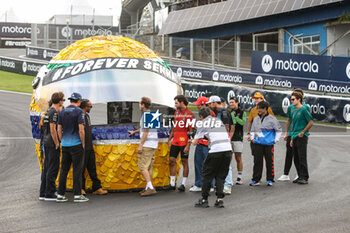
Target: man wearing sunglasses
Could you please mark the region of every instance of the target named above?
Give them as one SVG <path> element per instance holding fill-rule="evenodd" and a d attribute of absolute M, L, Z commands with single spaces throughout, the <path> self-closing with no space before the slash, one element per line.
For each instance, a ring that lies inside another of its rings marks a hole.
<path fill-rule="evenodd" d="M 288 181 L 290 180 L 289 173 L 292 165 L 293 159 L 293 150 L 291 146 L 290 148 L 291 136 L 291 126 L 290 122 L 291 118 L 291 112 L 295 110 L 295 106 L 292 104 L 288 106 L 287 114 L 286 129 L 286 134 L 284 137 L 284 141 L 286 141 L 286 155 L 284 168 L 284 172 L 278 180 L 279 181 Z M 295 91 L 293 92 L 299 92 L 303 97 L 304 99 L 304 93 L 302 89 L 298 88 L 297 88 L 293 90 Z M 302 106 L 303 105 L 310 113 L 310 109 L 309 105 L 305 104 L 303 100 Z M 297 182 L 298 176 L 299 175 L 295 175 L 297 176 L 292 180 Z"/>
<path fill-rule="evenodd" d="M 101 182 L 98 178 L 97 176 L 96 169 L 96 164 L 95 155 L 92 142 L 93 139 L 92 136 L 91 122 L 89 114 L 92 108 L 92 103 L 87 99 L 83 99 L 80 104 L 80 108 L 83 110 L 84 114 L 85 126 L 84 124 L 85 136 L 85 149 L 83 166 L 82 173 L 82 194 L 86 196 L 85 187 L 85 170 L 86 168 L 88 172 L 93 183 L 92 188 L 93 194 L 98 195 L 103 195 L 107 194 L 107 191 L 102 189 Z"/>
<path fill-rule="evenodd" d="M 307 147 L 309 132 L 313 124 L 311 113 L 307 109 L 307 108 L 302 105 L 303 101 L 303 95 L 299 92 L 293 92 L 291 96 L 291 101 L 295 109 L 291 113 L 290 122 L 291 126 L 291 140 L 290 145 L 293 149 L 293 153 L 295 166 L 297 170 L 298 175 L 298 179 L 292 182 L 294 183 L 303 184 L 308 184 L 309 174 L 308 175 L 307 154 Z"/>

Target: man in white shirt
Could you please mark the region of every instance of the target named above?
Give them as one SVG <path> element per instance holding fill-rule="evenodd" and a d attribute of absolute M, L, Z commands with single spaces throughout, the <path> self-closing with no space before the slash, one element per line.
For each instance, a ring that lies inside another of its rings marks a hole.
<path fill-rule="evenodd" d="M 197 122 L 197 132 L 191 144 L 196 145 L 199 139 L 204 138 L 209 139 L 209 152 L 203 166 L 202 175 L 202 197 L 195 205 L 195 207 L 200 207 L 205 208 L 209 207 L 208 202 L 208 198 L 212 180 L 215 178 L 216 182 L 216 193 L 217 199 L 214 207 L 222 208 L 224 207 L 223 203 L 223 199 L 225 195 L 223 191 L 225 179 L 229 170 L 229 167 L 232 155 L 232 149 L 230 140 L 227 132 L 225 126 L 219 118 L 212 117 L 209 108 L 202 108 L 199 112 L 199 118 L 201 122 Z"/>
<path fill-rule="evenodd" d="M 145 189 L 140 192 L 140 196 L 147 196 L 154 195 L 157 193 L 155 189 L 152 184 L 153 166 L 155 158 L 155 151 L 158 146 L 158 134 L 156 129 L 145 129 L 143 126 L 143 115 L 140 122 L 141 126 L 140 129 L 134 131 L 130 131 L 130 136 L 136 133 L 140 133 L 140 144 L 138 148 L 138 166 L 147 183 Z M 139 107 L 142 113 L 150 111 L 151 99 L 147 97 L 142 97 L 139 103 Z"/>

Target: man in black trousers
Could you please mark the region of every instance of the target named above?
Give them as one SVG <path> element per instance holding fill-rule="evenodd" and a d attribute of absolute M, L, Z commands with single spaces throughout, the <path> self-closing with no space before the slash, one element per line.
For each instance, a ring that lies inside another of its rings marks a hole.
<path fill-rule="evenodd" d="M 67 175 L 70 169 L 72 162 L 73 164 L 73 182 L 74 202 L 86 202 L 90 200 L 81 194 L 82 179 L 83 153 L 84 155 L 85 140 L 84 123 L 85 125 L 84 116 L 84 112 L 79 108 L 82 97 L 79 93 L 73 93 L 69 99 L 71 103 L 68 107 L 62 110 L 59 115 L 58 126 L 58 135 L 61 140 L 62 150 L 62 157 L 60 174 L 58 192 L 57 198 L 56 202 L 65 202 L 69 200 L 65 196 Z"/>
<path fill-rule="evenodd" d="M 85 132 L 85 145 L 84 162 L 82 172 L 82 194 L 85 195 L 85 169 L 87 169 L 91 179 L 93 183 L 92 188 L 93 194 L 98 195 L 103 195 L 107 194 L 107 191 L 102 189 L 101 182 L 97 177 L 96 168 L 95 154 L 94 151 L 92 141 L 91 122 L 89 114 L 92 107 L 92 106 L 91 102 L 87 99 L 83 99 L 81 102 L 80 107 L 83 110 L 84 114 L 85 124 L 84 128 Z"/>
<path fill-rule="evenodd" d="M 64 94 L 61 92 L 56 92 L 51 95 L 51 104 L 44 116 L 43 121 L 43 125 L 41 131 L 41 145 L 43 146 L 43 150 L 45 154 L 41 179 L 40 193 L 39 200 L 52 201 L 56 201 L 56 186 L 55 182 L 57 178 L 59 168 L 60 158 L 60 143 L 58 139 L 57 130 L 58 115 L 61 107 L 64 101 Z"/>

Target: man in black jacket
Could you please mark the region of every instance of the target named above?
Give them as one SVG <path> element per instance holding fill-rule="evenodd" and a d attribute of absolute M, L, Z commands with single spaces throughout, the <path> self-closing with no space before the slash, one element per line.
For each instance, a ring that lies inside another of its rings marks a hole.
<path fill-rule="evenodd" d="M 80 108 L 84 111 L 85 125 L 84 127 L 85 131 L 85 145 L 84 162 L 82 171 L 82 194 L 85 195 L 85 168 L 87 169 L 93 184 L 92 188 L 93 194 L 98 195 L 103 195 L 107 194 L 107 191 L 102 189 L 101 182 L 97 177 L 96 168 L 95 154 L 94 151 L 92 141 L 91 122 L 89 114 L 92 107 L 92 105 L 90 101 L 86 99 L 81 100 Z"/>

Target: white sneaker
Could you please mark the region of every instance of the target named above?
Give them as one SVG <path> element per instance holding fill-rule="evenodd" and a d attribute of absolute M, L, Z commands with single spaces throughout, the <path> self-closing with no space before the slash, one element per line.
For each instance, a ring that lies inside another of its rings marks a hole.
<path fill-rule="evenodd" d="M 224 187 L 224 191 L 223 189 L 224 194 L 229 195 L 231 195 L 231 188 L 229 187 Z"/>
<path fill-rule="evenodd" d="M 287 175 L 283 175 L 277 180 L 280 181 L 290 181 L 290 177 Z"/>
<path fill-rule="evenodd" d="M 296 177 L 292 180 L 294 181 L 298 179 L 299 178 L 297 174 Z"/>
<path fill-rule="evenodd" d="M 210 188 L 210 192 L 214 192 L 215 191 L 214 188 Z"/>
<path fill-rule="evenodd" d="M 202 191 L 202 188 L 200 187 L 196 187 L 198 186 L 194 185 L 188 190 L 191 192 L 198 192 Z"/>

